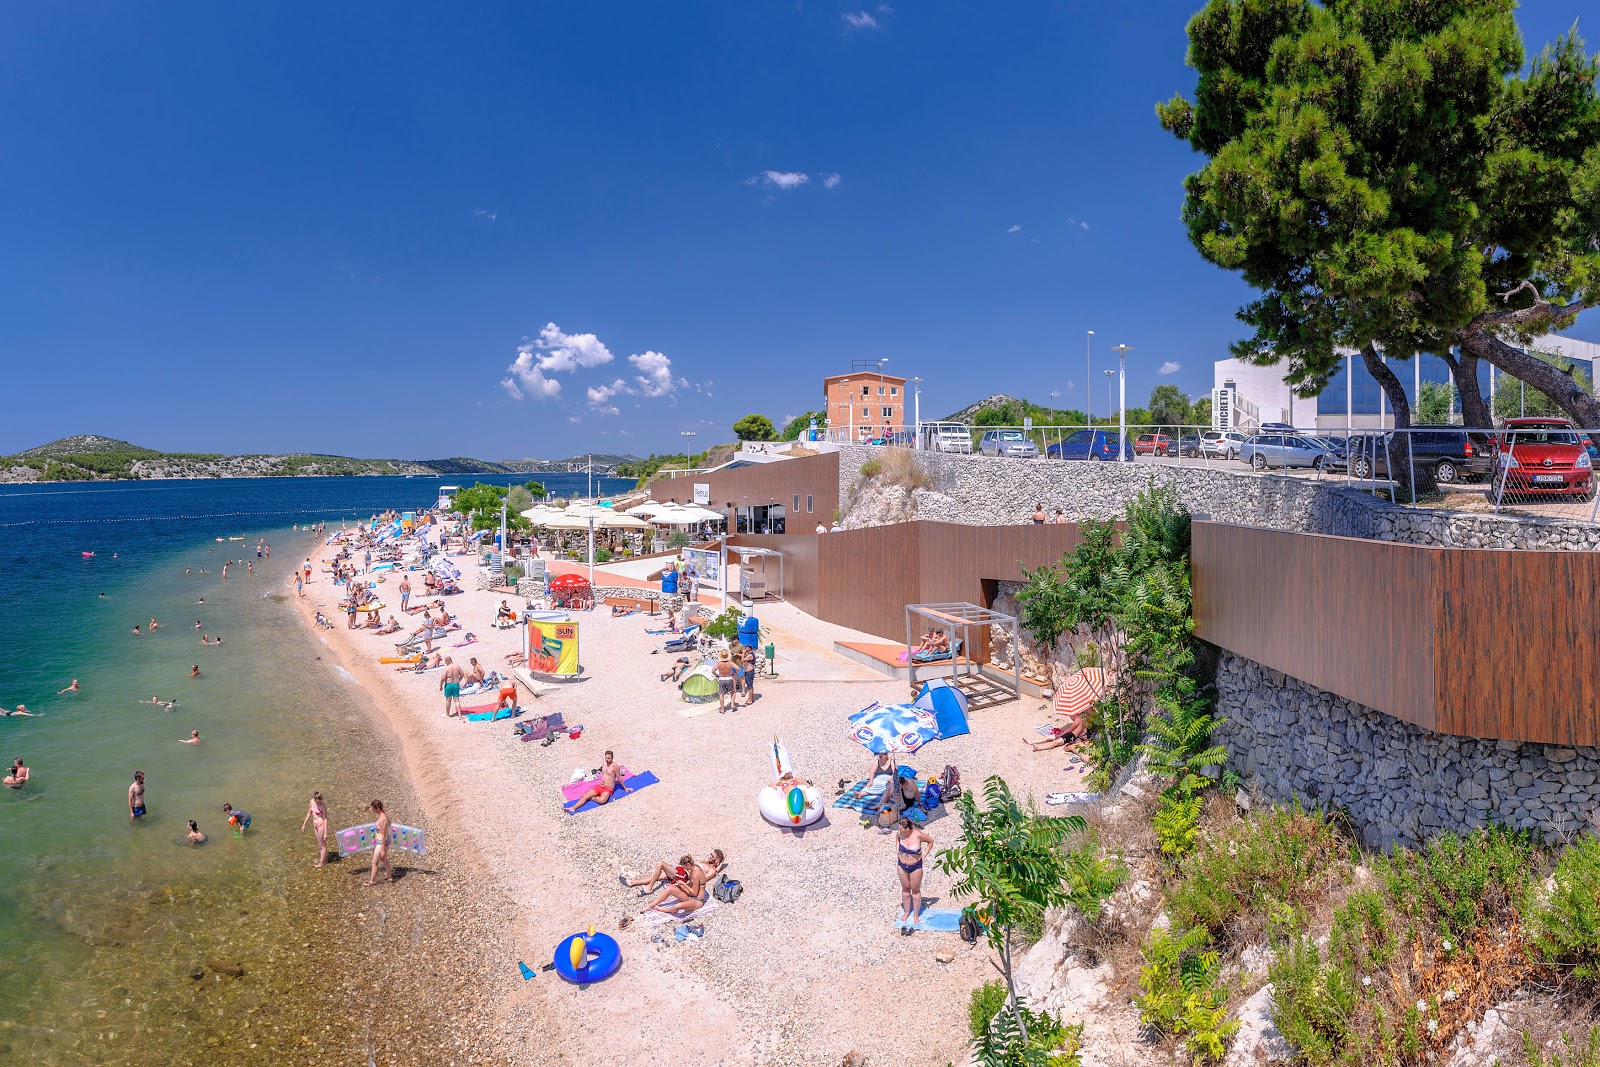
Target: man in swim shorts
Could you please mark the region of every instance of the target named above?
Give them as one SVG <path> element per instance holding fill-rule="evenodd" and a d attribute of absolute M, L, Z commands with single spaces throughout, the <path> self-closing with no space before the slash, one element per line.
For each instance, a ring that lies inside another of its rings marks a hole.
<path fill-rule="evenodd" d="M 614 753 L 608 749 L 604 755 L 604 763 L 601 769 L 599 780 L 578 798 L 563 805 L 568 814 L 576 814 L 578 809 L 591 800 L 601 805 L 606 804 L 616 791 L 627 791 L 621 776 L 621 767 L 614 762 Z"/>
<path fill-rule="evenodd" d="M 461 667 L 453 662 L 451 657 L 446 656 L 443 660 L 444 670 L 441 676 L 440 687 L 443 693 L 445 702 L 445 717 L 453 717 L 460 714 L 460 696 L 461 684 L 464 673 Z"/>
<path fill-rule="evenodd" d="M 130 821 L 143 817 L 146 813 L 145 800 L 145 776 L 143 771 L 135 771 L 134 779 L 128 790 L 128 803 L 130 814 Z"/>

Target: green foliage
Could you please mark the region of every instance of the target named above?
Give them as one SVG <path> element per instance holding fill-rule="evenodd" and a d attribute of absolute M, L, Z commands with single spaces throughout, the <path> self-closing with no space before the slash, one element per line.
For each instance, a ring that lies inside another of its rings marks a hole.
<path fill-rule="evenodd" d="M 1414 421 L 1423 424 L 1441 424 L 1449 422 L 1453 411 L 1455 399 L 1455 387 L 1449 382 L 1423 382 L 1417 399 L 1414 414 Z"/>
<path fill-rule="evenodd" d="M 454 497 L 454 509 L 465 516 L 472 530 L 498 528 L 502 501 L 508 500 L 508 487 L 481 483 L 462 488 Z M 508 507 L 508 527 L 513 523 Z M 525 526 L 527 520 L 520 520 Z"/>
<path fill-rule="evenodd" d="M 1210 396 L 1204 396 L 1193 403 L 1189 413 L 1189 424 L 1198 427 L 1209 427 L 1212 423 L 1212 400 Z"/>
<path fill-rule="evenodd" d="M 752 413 L 734 422 L 732 429 L 739 441 L 772 441 L 777 439 L 777 434 L 771 419 L 765 415 Z"/>
<path fill-rule="evenodd" d="M 536 500 L 540 500 L 545 499 L 548 495 L 548 491 L 544 484 L 536 481 L 528 481 L 523 487 L 528 493 L 531 499 Z"/>
<path fill-rule="evenodd" d="M 1175 788 L 1163 791 L 1159 798 L 1156 810 L 1152 816 L 1152 826 L 1161 853 L 1170 858 L 1182 857 L 1193 849 L 1200 834 L 1199 819 L 1203 809 L 1204 796 L 1197 792 L 1186 792 Z"/>
<path fill-rule="evenodd" d="M 1438 929 L 1442 937 L 1467 950 L 1474 934 L 1483 929 L 1494 929 L 1506 912 L 1519 906 L 1532 876 L 1535 846 L 1527 833 L 1494 827 L 1464 836 L 1446 833 L 1418 851 L 1400 851 L 1376 864 L 1390 898 L 1401 912 Z"/>
<path fill-rule="evenodd" d="M 1519 382 L 1502 377 L 1498 383 L 1493 406 L 1493 414 L 1498 419 L 1526 416 L 1562 416 L 1566 413 L 1546 394 Z M 1529 355 L 1560 370 L 1586 392 L 1594 392 L 1592 375 L 1558 352 L 1530 349 Z"/>
<path fill-rule="evenodd" d="M 1030 1028 L 1016 1000 L 1012 964 L 1014 930 L 1025 922 L 1036 921 L 1047 909 L 1064 905 L 1069 899 L 1067 858 L 1061 844 L 1068 835 L 1082 831 L 1087 824 L 1079 816 L 1049 817 L 1022 808 L 1003 779 L 992 775 L 983 784 L 984 805 L 980 808 L 973 791 L 965 791 L 957 801 L 963 837 L 955 846 L 938 851 L 933 863 L 951 879 L 950 892 L 956 898 L 974 900 L 983 913 L 985 937 L 1000 959 L 1000 970 L 1006 982 L 1010 1011 L 1001 1013 L 1002 1017 L 1015 1016 L 1026 1046 Z"/>
<path fill-rule="evenodd" d="M 595 549 L 595 559 L 596 563 L 605 563 L 610 562 L 613 554 L 609 548 L 597 545 Z"/>
<path fill-rule="evenodd" d="M 1192 423 L 1192 413 L 1188 399 L 1177 386 L 1170 384 L 1163 384 L 1155 387 L 1150 395 L 1149 408 L 1149 425 L 1177 428 Z"/>
<path fill-rule="evenodd" d="M 686 530 L 679 528 L 675 528 L 667 535 L 666 542 L 667 550 L 678 550 L 688 545 L 692 539 Z"/>
<path fill-rule="evenodd" d="M 1585 835 L 1567 847 L 1557 861 L 1553 874 L 1553 887 L 1549 893 L 1532 901 L 1528 909 L 1528 934 L 1540 956 L 1549 964 L 1563 968 L 1576 981 L 1591 985 L 1600 979 L 1600 840 Z"/>
<path fill-rule="evenodd" d="M 987 1032 L 995 1018 L 1008 1003 L 1008 990 L 1003 980 L 994 979 L 972 990 L 969 1000 L 968 1012 L 970 1032 L 973 1038 L 978 1038 Z"/>
<path fill-rule="evenodd" d="M 731 642 L 736 640 L 738 635 L 738 627 L 744 616 L 742 610 L 736 607 L 730 607 L 704 624 L 701 631 L 705 636 Z"/>
<path fill-rule="evenodd" d="M 1180 879 L 1169 892 L 1168 911 L 1176 928 L 1199 927 L 1220 938 L 1244 916 L 1267 917 L 1280 905 L 1297 903 L 1314 897 L 1330 872 L 1342 867 L 1345 845 L 1321 816 L 1295 808 L 1273 808 L 1242 821 L 1237 835 L 1202 839 L 1198 848 L 1179 863 Z"/>
<path fill-rule="evenodd" d="M 1219 1062 L 1225 1054 L 1227 1042 L 1240 1024 L 1228 1018 L 1228 991 L 1220 983 L 1221 958 L 1203 927 L 1194 927 L 1175 937 L 1169 930 L 1153 929 L 1144 945 L 1144 962 L 1139 979 L 1140 992 L 1134 999 L 1140 1010 L 1141 1021 L 1164 1034 L 1181 1038 L 1195 1064 Z"/>
<path fill-rule="evenodd" d="M 868 460 L 861 465 L 860 472 L 862 476 L 869 479 L 878 476 L 882 471 L 882 464 L 879 459 L 873 458 Z"/>
<path fill-rule="evenodd" d="M 1100 916 L 1104 904 L 1128 878 L 1128 868 L 1119 856 L 1105 854 L 1095 831 L 1089 830 L 1084 833 L 1076 845 L 1065 850 L 1066 871 L 1064 877 L 1067 890 L 1067 901 L 1081 914 L 1092 921 Z"/>
<path fill-rule="evenodd" d="M 814 418 L 818 429 L 825 429 L 828 425 L 826 411 L 810 411 L 797 416 L 790 420 L 784 428 L 780 436 L 781 440 L 788 441 L 796 441 L 809 430 L 811 422 Z"/>
<path fill-rule="evenodd" d="M 1573 31 L 1527 67 L 1512 3 L 1505 0 L 1399 3 L 1394 0 L 1212 0 L 1188 23 L 1189 61 L 1199 75 L 1193 102 L 1178 96 L 1156 108 L 1162 126 L 1208 158 L 1202 169 L 1186 178 L 1183 215 L 1191 242 L 1206 261 L 1241 274 L 1261 295 L 1237 314 L 1254 332 L 1231 348 L 1247 362 L 1284 365 L 1286 381 L 1307 397 L 1322 388 L 1342 361 L 1337 347 L 1380 348 L 1394 358 L 1461 344 L 1491 346 L 1517 374 L 1538 362 L 1490 339 L 1499 330 L 1535 335 L 1571 317 L 1561 304 L 1600 302 L 1600 109 L 1595 64 Z M 1595 403 L 1573 390 L 1573 405 Z"/>
<path fill-rule="evenodd" d="M 507 564 L 503 566 L 502 577 L 504 584 L 508 585 L 512 585 L 523 576 L 523 570 L 521 566 L 516 564 Z"/>
<path fill-rule="evenodd" d="M 709 450 L 691 455 L 683 453 L 669 454 L 653 454 L 646 459 L 620 463 L 613 469 L 617 477 L 635 478 L 637 487 L 641 488 L 648 484 L 652 477 L 664 468 L 682 469 L 703 467 L 709 454 Z"/>
<path fill-rule="evenodd" d="M 1523 1032 L 1524 1051 L 1530 1067 L 1600 1067 L 1600 1025 L 1591 1029 L 1585 1041 L 1575 1044 L 1569 1035 L 1563 1034 L 1562 1041 L 1566 1054 L 1564 1059 L 1558 1050 L 1553 1051 L 1547 1056 L 1530 1034 Z"/>
<path fill-rule="evenodd" d="M 1052 1015 L 1018 1007 L 1016 1014 L 1004 1009 L 1006 1000 L 1005 986 L 1000 981 L 993 981 L 973 991 L 969 1014 L 974 1040 L 975 1063 L 982 1067 L 1078 1067 L 1080 1060 L 1082 1024 L 1064 1026 Z M 995 1009 L 979 1021 L 979 1012 L 992 1003 Z M 1025 1023 L 1026 1031 L 1019 1025 L 1019 1018 Z"/>

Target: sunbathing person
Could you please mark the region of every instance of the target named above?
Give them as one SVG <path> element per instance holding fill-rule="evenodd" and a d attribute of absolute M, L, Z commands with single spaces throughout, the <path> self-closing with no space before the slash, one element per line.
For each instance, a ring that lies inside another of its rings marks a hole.
<path fill-rule="evenodd" d="M 442 652 L 435 651 L 424 655 L 414 664 L 404 665 L 396 668 L 397 671 L 406 671 L 421 673 L 442 666 Z"/>
<path fill-rule="evenodd" d="M 591 800 L 602 806 L 618 791 L 627 792 L 627 787 L 622 778 L 620 766 L 614 762 L 614 753 L 608 749 L 604 754 L 604 762 L 600 772 L 600 778 L 579 797 L 563 805 L 564 810 L 570 815 L 576 814 L 578 809 Z"/>
<path fill-rule="evenodd" d="M 485 671 L 476 657 L 472 657 L 467 671 L 464 678 L 464 684 L 471 685 L 482 685 L 485 681 Z"/>
<path fill-rule="evenodd" d="M 641 888 L 640 896 L 659 883 L 687 883 L 694 864 L 693 855 L 686 854 L 678 859 L 677 865 L 670 865 L 665 861 L 658 862 L 652 872 L 644 878 L 630 880 L 620 873 L 619 880 L 625 888 Z"/>
<path fill-rule="evenodd" d="M 391 615 L 387 623 L 376 632 L 382 635 L 396 633 L 402 628 L 395 618 Z"/>
<path fill-rule="evenodd" d="M 676 682 L 680 681 L 683 674 L 689 667 L 689 661 L 687 657 L 680 657 L 675 661 L 675 665 L 668 671 L 663 673 L 658 677 L 663 681 L 670 680 Z"/>
<path fill-rule="evenodd" d="M 497 610 L 495 618 L 496 623 L 505 622 L 514 622 L 516 617 L 515 613 L 509 606 L 506 600 L 502 600 Z"/>
<path fill-rule="evenodd" d="M 704 906 L 709 899 L 709 879 L 700 865 L 694 863 L 689 870 L 689 877 L 686 881 L 669 883 L 656 898 L 640 912 L 658 911 L 671 916 L 682 917 Z"/>
<path fill-rule="evenodd" d="M 926 634 L 922 637 L 921 641 L 911 652 L 912 655 L 920 655 L 933 651 L 936 640 L 936 636 L 937 632 L 934 628 L 930 627 Z"/>

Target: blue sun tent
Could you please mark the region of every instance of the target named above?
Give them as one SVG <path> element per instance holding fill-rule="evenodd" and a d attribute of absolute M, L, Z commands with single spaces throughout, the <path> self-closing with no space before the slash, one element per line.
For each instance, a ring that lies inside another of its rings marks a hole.
<path fill-rule="evenodd" d="M 934 713 L 938 727 L 938 738 L 949 738 L 970 733 L 967 717 L 968 702 L 964 694 L 944 678 L 936 678 L 925 682 L 913 706 Z"/>

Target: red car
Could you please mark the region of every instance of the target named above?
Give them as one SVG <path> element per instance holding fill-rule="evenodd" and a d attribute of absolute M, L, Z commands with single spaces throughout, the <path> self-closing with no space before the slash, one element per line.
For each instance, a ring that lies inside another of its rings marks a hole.
<path fill-rule="evenodd" d="M 1135 454 L 1166 455 L 1175 455 L 1171 438 L 1167 435 L 1162 433 L 1146 433 L 1138 436 L 1134 443 Z"/>
<path fill-rule="evenodd" d="M 1586 502 L 1593 499 L 1595 488 L 1591 461 L 1583 439 L 1568 419 L 1548 417 L 1524 417 L 1505 420 L 1495 438 L 1495 475 L 1490 490 L 1492 496 L 1507 495 L 1532 497 L 1551 496 L 1574 497 Z"/>

